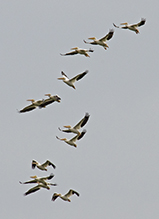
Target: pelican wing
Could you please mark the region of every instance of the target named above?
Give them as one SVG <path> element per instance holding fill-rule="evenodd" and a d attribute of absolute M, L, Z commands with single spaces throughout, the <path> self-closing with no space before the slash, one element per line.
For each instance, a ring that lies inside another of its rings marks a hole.
<path fill-rule="evenodd" d="M 76 51 L 72 51 L 64 54 L 60 54 L 63 56 L 72 55 L 78 54 L 78 51 L 74 50 Z"/>
<path fill-rule="evenodd" d="M 69 80 L 68 76 L 62 71 L 61 72 L 61 73 L 65 78 Z"/>
<path fill-rule="evenodd" d="M 51 200 L 54 201 L 59 197 L 59 194 L 55 193 L 54 193 Z"/>
<path fill-rule="evenodd" d="M 142 18 L 140 22 L 137 24 L 135 25 L 139 27 L 140 26 L 144 25 L 146 21 L 147 20 Z"/>
<path fill-rule="evenodd" d="M 121 26 L 123 27 L 117 26 L 117 25 L 113 23 L 113 25 L 117 28 L 128 29 L 128 27 L 126 26 Z"/>
<path fill-rule="evenodd" d="M 60 131 L 68 133 L 71 133 L 71 131 L 66 129 L 63 129 L 63 130 L 59 128 L 58 128 Z"/>
<path fill-rule="evenodd" d="M 22 184 L 27 184 L 34 183 L 38 183 L 38 179 L 33 179 L 35 180 L 32 180 L 24 182 L 19 182 Z"/>
<path fill-rule="evenodd" d="M 67 198 L 75 194 L 78 196 L 79 196 L 79 193 L 71 189 L 70 189 L 68 193 L 65 194 L 65 195 Z"/>
<path fill-rule="evenodd" d="M 37 107 L 33 104 L 32 104 L 28 106 L 19 111 L 21 113 L 28 112 L 33 110 Z"/>
<path fill-rule="evenodd" d="M 29 194 L 33 193 L 39 190 L 40 190 L 40 186 L 38 185 L 30 189 L 24 194 L 25 196 Z"/>
<path fill-rule="evenodd" d="M 86 132 L 85 128 L 81 133 L 81 134 L 77 136 L 77 140 L 80 140 L 85 134 Z"/>
<path fill-rule="evenodd" d="M 37 162 L 34 160 L 32 160 L 32 169 L 35 169 Z"/>
<path fill-rule="evenodd" d="M 83 78 L 88 72 L 88 70 L 86 70 L 86 71 L 80 74 L 79 74 L 73 78 L 69 80 L 71 81 L 70 82 L 74 83 L 74 82 L 79 80 Z"/>
<path fill-rule="evenodd" d="M 89 116 L 90 116 L 87 112 L 85 116 L 83 119 L 82 118 L 78 124 L 74 126 L 75 129 L 79 129 L 84 126 L 87 122 L 89 118 Z"/>
<path fill-rule="evenodd" d="M 50 104 L 54 102 L 55 100 L 51 98 L 49 98 L 45 100 L 39 105 L 39 108 L 41 108 L 45 107 Z"/>
<path fill-rule="evenodd" d="M 46 162 L 42 164 L 43 167 L 52 166 L 55 170 L 56 167 L 53 163 L 48 160 Z M 51 176 L 50 174 L 49 178 Z"/>
<path fill-rule="evenodd" d="M 68 141 L 73 142 L 74 142 L 78 139 L 79 135 L 77 133 L 77 135 Z"/>
<path fill-rule="evenodd" d="M 55 175 L 51 173 L 49 176 L 40 178 L 42 180 L 51 180 L 54 176 Z"/>
<path fill-rule="evenodd" d="M 108 34 L 102 38 L 98 40 L 101 41 L 105 41 L 109 40 L 113 37 L 114 31 L 112 30 L 110 30 Z"/>

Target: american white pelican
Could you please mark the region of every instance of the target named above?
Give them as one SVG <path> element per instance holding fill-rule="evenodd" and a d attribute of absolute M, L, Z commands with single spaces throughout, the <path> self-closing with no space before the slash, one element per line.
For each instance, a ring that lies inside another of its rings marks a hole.
<path fill-rule="evenodd" d="M 94 52 L 94 50 L 90 49 L 83 49 L 76 47 L 75 48 L 71 48 L 71 50 L 75 50 L 64 54 L 59 53 L 61 54 L 60 55 L 64 56 L 71 55 L 79 54 L 84 55 L 87 57 L 91 57 L 88 55 L 88 52 Z"/>
<path fill-rule="evenodd" d="M 27 195 L 35 192 L 41 189 L 41 188 L 45 188 L 49 190 L 51 188 L 47 185 L 45 185 L 41 183 L 36 186 L 28 190 L 24 195 L 24 196 L 28 196 Z"/>
<path fill-rule="evenodd" d="M 54 176 L 55 175 L 51 174 L 50 175 L 46 177 L 42 177 L 32 176 L 30 178 L 34 179 L 29 181 L 23 182 L 19 181 L 20 184 L 24 184 L 37 183 L 41 183 L 45 185 L 49 184 L 45 181 L 47 180 L 51 180 Z M 55 185 L 57 184 L 52 184 Z"/>
<path fill-rule="evenodd" d="M 72 87 L 75 89 L 76 89 L 74 85 L 75 82 L 83 78 L 88 72 L 88 70 L 84 71 L 83 73 L 81 73 L 74 77 L 70 79 L 68 77 L 62 70 L 61 73 L 63 77 L 62 78 L 58 78 L 58 80 L 63 80 L 63 82 Z"/>
<path fill-rule="evenodd" d="M 68 198 L 71 196 L 75 194 L 79 197 L 79 193 L 71 189 L 70 188 L 69 192 L 64 195 L 58 194 L 59 193 L 54 193 L 51 200 L 54 201 L 59 197 L 63 200 L 66 201 L 70 202 L 72 201 Z"/>
<path fill-rule="evenodd" d="M 86 131 L 87 130 L 83 130 L 80 135 L 78 133 L 76 136 L 69 140 L 65 138 L 62 138 L 62 139 L 57 136 L 55 137 L 58 139 L 62 141 L 64 141 L 68 144 L 72 146 L 77 147 L 76 143 L 75 145 L 76 140 L 79 140 L 85 135 Z"/>
<path fill-rule="evenodd" d="M 48 160 L 44 163 L 42 164 L 41 164 L 38 162 L 34 160 L 32 160 L 32 169 L 35 169 L 35 167 L 40 168 L 38 169 L 45 171 L 43 170 L 47 171 L 46 167 L 48 166 L 52 166 L 55 170 L 56 167 L 53 163 Z"/>
<path fill-rule="evenodd" d="M 51 96 L 51 94 L 46 94 L 44 95 L 49 97 L 49 98 L 44 100 L 39 106 L 39 108 L 41 108 L 45 107 L 50 104 L 56 101 L 59 102 L 60 102 L 61 98 L 57 95 Z"/>
<path fill-rule="evenodd" d="M 146 21 L 147 20 L 142 18 L 140 22 L 136 24 L 133 24 L 131 25 L 126 22 L 124 23 L 119 24 L 122 25 L 126 25 L 124 26 L 120 26 L 122 27 L 115 25 L 113 22 L 113 25 L 117 28 L 128 29 L 136 32 L 137 35 L 139 32 L 140 31 L 136 28 L 139 27 L 145 24 Z"/>
<path fill-rule="evenodd" d="M 87 122 L 90 116 L 87 112 L 84 117 L 84 118 L 81 119 L 80 122 L 79 122 L 73 127 L 69 126 L 71 125 L 63 126 L 68 129 L 61 130 L 59 127 L 59 130 L 63 132 L 70 133 L 72 132 L 77 134 L 80 135 L 79 129 L 83 127 Z"/>
<path fill-rule="evenodd" d="M 33 99 L 29 99 L 26 101 L 30 101 L 33 103 L 31 105 L 27 106 L 18 112 L 21 113 L 27 112 L 33 110 L 39 106 L 39 105 L 43 103 L 43 100 L 40 100 L 36 101 Z"/>
<path fill-rule="evenodd" d="M 110 30 L 109 33 L 102 38 L 100 39 L 96 39 L 96 37 L 91 37 L 87 39 L 93 40 L 93 42 L 88 42 L 84 40 L 85 43 L 94 45 L 98 45 L 103 46 L 105 50 L 110 47 L 106 44 L 107 39 L 108 40 L 109 40 L 113 37 L 114 31 L 115 30 Z"/>

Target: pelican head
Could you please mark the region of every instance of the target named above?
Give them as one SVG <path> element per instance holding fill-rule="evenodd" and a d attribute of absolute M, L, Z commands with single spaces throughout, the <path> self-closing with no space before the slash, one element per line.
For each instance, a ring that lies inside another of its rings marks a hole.
<path fill-rule="evenodd" d="M 61 102 L 61 98 L 57 95 L 54 96 L 57 102 Z"/>

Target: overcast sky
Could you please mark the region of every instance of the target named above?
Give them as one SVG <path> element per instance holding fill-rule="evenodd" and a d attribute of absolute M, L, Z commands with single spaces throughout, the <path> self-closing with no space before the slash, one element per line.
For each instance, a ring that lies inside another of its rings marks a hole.
<path fill-rule="evenodd" d="M 1 131 L 1 180 L 0 184 L 1 192 L 1 206 L 0 217 L 7 219 L 31 219 L 35 218 L 80 219 L 159 219 L 159 213 L 159 122 L 159 45 L 158 40 L 159 32 L 158 25 L 159 15 L 158 11 L 159 5 L 157 0 L 146 1 L 142 0 L 121 0 L 117 1 L 93 0 L 94 1 L 84 0 L 79 1 L 73 0 L 64 1 L 44 0 L 32 0 L 22 1 L 18 0 L 6 1 L 1 0 L 0 5 L 0 40 L 1 44 L 0 51 L 0 60 L 1 72 L 0 77 L 1 111 L 0 117 Z M 64 142 L 56 140 L 56 135 L 61 138 L 65 137 L 72 138 L 74 134 L 61 133 L 57 128 L 66 125 L 74 125 L 84 116 L 87 111 L 90 115 L 90 119 L 85 127 L 87 131 L 86 135 L 77 143 L 77 148 L 71 147 Z M 49 191 L 44 189 L 27 196 L 22 195 L 33 185 L 21 185 L 18 181 L 27 181 L 32 175 L 45 176 L 54 173 L 53 183 L 57 183 L 58 187 L 52 187 Z M 46 93 L 56 94 L 61 97 L 61 103 L 56 102 L 43 109 L 38 109 L 20 115 L 18 111 L 29 104 L 26 100 L 32 98 L 36 100 L 44 98 Z M 82 41 L 94 36 L 101 39 L 111 28 L 115 30 L 113 38 L 108 42 L 109 47 L 106 51 L 101 47 L 86 44 Z M 76 91 L 57 79 L 63 70 L 70 78 L 86 70 L 90 70 L 88 74 L 75 84 Z M 113 22 L 118 25 L 122 22 L 135 23 L 139 22 L 141 18 L 146 18 L 146 24 L 139 28 L 140 34 L 134 32 L 113 27 Z M 69 52 L 71 48 L 76 47 L 94 49 L 94 53 L 90 53 L 90 58 L 78 55 L 66 57 L 60 56 L 60 53 Z M 31 164 L 32 158 L 42 163 L 48 159 L 58 166 L 55 170 L 48 166 L 48 172 L 43 172 L 37 169 L 31 170 Z M 58 199 L 54 202 L 50 201 L 54 192 L 65 194 L 71 188 L 79 192 L 80 197 L 72 196 L 71 203 Z"/>

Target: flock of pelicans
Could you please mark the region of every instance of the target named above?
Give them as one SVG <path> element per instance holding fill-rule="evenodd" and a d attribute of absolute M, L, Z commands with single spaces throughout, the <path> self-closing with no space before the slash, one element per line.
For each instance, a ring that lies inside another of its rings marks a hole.
<path fill-rule="evenodd" d="M 90 116 L 87 112 L 85 115 L 75 126 L 72 127 L 69 125 L 63 127 L 67 129 L 63 129 L 59 128 L 60 131 L 63 132 L 68 133 L 72 133 L 77 134 L 72 139 L 60 138 L 56 136 L 58 140 L 64 141 L 71 146 L 77 147 L 76 141 L 79 140 L 85 135 L 86 131 L 85 128 L 82 132 L 78 131 L 88 122 Z M 46 182 L 48 181 L 46 180 L 50 180 L 55 176 L 51 173 L 49 176 L 43 177 L 31 176 L 32 180 L 31 180 L 24 182 L 18 182 L 21 184 L 37 184 L 37 185 L 28 190 L 24 195 L 26 196 L 39 190 L 43 188 L 50 190 L 50 186 L 55 186 L 58 184 Z M 52 96 L 51 94 L 46 94 L 44 95 L 49 97 L 48 98 L 35 101 L 34 99 L 30 99 L 26 100 L 29 101 L 33 102 L 29 105 L 20 110 L 19 113 L 23 113 L 31 111 L 37 108 L 44 108 L 48 105 L 56 101 L 56 102 L 60 102 L 61 98 L 57 95 Z M 94 36 L 87 39 L 92 40 L 94 41 L 88 42 L 84 40 L 84 43 L 89 44 L 102 46 L 105 50 L 110 47 L 106 44 L 106 41 L 110 40 L 113 36 L 114 32 L 114 30 L 110 30 L 108 34 L 102 38 L 97 40 Z M 79 80 L 83 78 L 88 72 L 88 70 L 85 71 L 70 79 L 68 77 L 63 71 L 61 72 L 62 76 L 57 80 L 61 80 L 69 86 L 75 89 L 76 89 L 74 83 Z M 127 29 L 134 31 L 137 35 L 139 32 L 138 27 L 139 27 L 145 24 L 146 20 L 142 18 L 140 22 L 136 24 L 129 25 L 128 23 L 121 23 L 119 27 L 117 25 L 113 23 L 114 27 L 118 28 Z M 78 192 L 72 189 L 70 189 L 66 194 L 62 195 L 58 193 L 54 193 L 51 200 L 55 201 L 59 196 L 62 200 L 70 202 L 71 201 L 69 197 L 75 194 L 79 196 Z M 46 171 L 47 171 L 47 167 L 50 166 L 55 169 L 56 167 L 53 163 L 48 160 L 45 163 L 41 164 L 38 161 L 32 160 L 32 170 L 33 168 L 34 170 L 36 166 L 39 170 Z M 94 52 L 94 50 L 90 49 L 81 49 L 77 47 L 75 47 L 70 50 L 74 50 L 73 51 L 60 55 L 65 56 L 78 54 L 85 55 L 86 57 L 90 57 L 87 52 Z"/>

